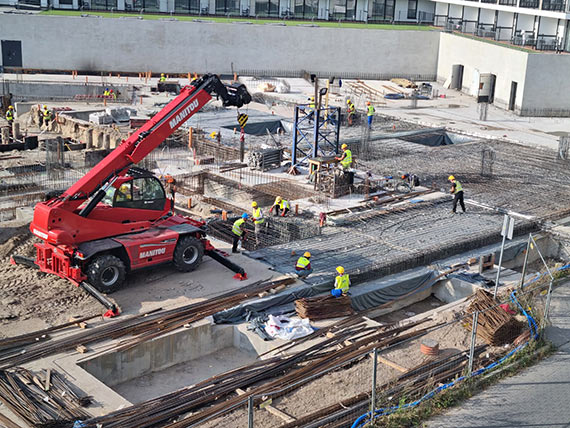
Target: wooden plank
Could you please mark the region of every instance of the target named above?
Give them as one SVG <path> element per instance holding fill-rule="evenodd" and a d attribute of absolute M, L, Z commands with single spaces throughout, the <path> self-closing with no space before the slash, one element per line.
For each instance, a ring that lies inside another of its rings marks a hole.
<path fill-rule="evenodd" d="M 285 422 L 287 423 L 291 423 L 295 421 L 296 420 L 295 418 L 276 408 L 271 405 L 267 405 L 265 408 L 268 412 L 280 418 Z"/>
<path fill-rule="evenodd" d="M 84 353 L 88 352 L 88 348 L 83 345 L 78 345 L 77 344 L 76 349 L 79 353 L 85 354 Z"/>
<path fill-rule="evenodd" d="M 47 391 L 51 390 L 50 389 L 51 383 L 51 369 L 47 369 L 46 375 L 45 384 L 44 390 Z"/>
<path fill-rule="evenodd" d="M 239 388 L 238 387 L 235 391 L 237 394 L 241 396 L 242 395 L 246 394 L 247 393 L 243 390 Z"/>
<path fill-rule="evenodd" d="M 379 355 L 378 356 L 378 361 L 383 363 L 403 373 L 405 373 L 409 371 L 409 370 Z M 371 357 L 373 358 L 374 353 L 370 353 Z"/>

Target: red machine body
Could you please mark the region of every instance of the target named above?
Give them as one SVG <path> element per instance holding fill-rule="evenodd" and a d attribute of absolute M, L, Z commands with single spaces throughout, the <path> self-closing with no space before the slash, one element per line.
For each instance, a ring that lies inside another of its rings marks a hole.
<path fill-rule="evenodd" d="M 143 126 L 122 143 L 90 171 L 61 195 L 36 205 L 30 231 L 43 241 L 37 245 L 36 263 L 41 270 L 68 279 L 76 284 L 87 280 L 100 291 L 113 292 L 119 287 L 128 271 L 171 261 L 182 271 L 189 271 L 198 267 L 204 252 L 214 250 L 206 237 L 206 228 L 203 222 L 173 214 L 174 200 L 168 198 L 160 181 L 149 172 L 132 166 L 139 162 L 209 101 L 214 93 L 222 99 L 224 105 L 240 107 L 250 102 L 251 98 L 244 85 L 225 86 L 216 75 L 205 75 L 183 89 L 179 95 Z"/>

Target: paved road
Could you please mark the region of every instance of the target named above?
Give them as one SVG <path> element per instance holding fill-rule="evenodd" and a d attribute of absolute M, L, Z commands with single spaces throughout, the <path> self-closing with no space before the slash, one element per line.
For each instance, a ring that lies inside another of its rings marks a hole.
<path fill-rule="evenodd" d="M 504 380 L 465 402 L 462 406 L 451 411 L 426 423 L 427 428 L 529 428 L 542 427 L 555 428 L 570 427 L 570 282 L 560 286 L 553 292 L 551 317 L 553 325 L 546 330 L 547 337 L 559 348 L 555 354 L 520 374 Z"/>

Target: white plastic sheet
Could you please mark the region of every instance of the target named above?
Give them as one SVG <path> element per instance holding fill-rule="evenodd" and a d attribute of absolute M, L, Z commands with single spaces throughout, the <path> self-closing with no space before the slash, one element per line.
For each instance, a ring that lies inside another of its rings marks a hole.
<path fill-rule="evenodd" d="M 269 318 L 265 325 L 266 332 L 272 337 L 287 340 L 291 340 L 309 335 L 313 332 L 313 328 L 311 327 L 308 319 L 291 319 L 285 316 L 277 316 L 269 315 Z"/>

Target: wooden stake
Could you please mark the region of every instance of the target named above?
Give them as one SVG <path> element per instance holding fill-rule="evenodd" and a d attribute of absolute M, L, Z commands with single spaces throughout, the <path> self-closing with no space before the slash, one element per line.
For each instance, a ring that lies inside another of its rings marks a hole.
<path fill-rule="evenodd" d="M 51 369 L 47 369 L 47 371 L 46 376 L 44 389 L 45 391 L 49 391 L 51 384 Z"/>

